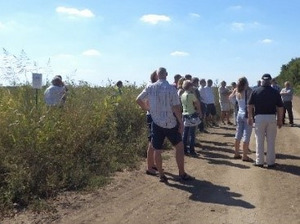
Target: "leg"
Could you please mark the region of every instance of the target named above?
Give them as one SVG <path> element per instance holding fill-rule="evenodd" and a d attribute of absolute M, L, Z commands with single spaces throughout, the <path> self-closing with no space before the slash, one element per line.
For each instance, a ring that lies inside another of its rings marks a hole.
<path fill-rule="evenodd" d="M 152 170 L 152 168 L 154 165 L 154 150 L 152 146 L 152 144 L 150 141 L 148 145 L 147 156 L 147 170 Z"/>
<path fill-rule="evenodd" d="M 161 157 L 162 150 L 155 150 L 154 153 L 155 160 L 157 169 L 159 173 L 160 176 L 164 176 L 163 168 L 162 167 L 162 155 Z"/>
<path fill-rule="evenodd" d="M 266 126 L 264 120 L 263 122 L 263 118 L 261 118 L 258 116 L 256 116 L 255 127 L 256 146 L 256 164 L 261 165 L 265 164 L 264 163 L 264 146 L 265 134 L 265 130 Z"/>
<path fill-rule="evenodd" d="M 195 135 L 196 127 L 190 127 L 189 133 L 190 139 L 190 145 L 189 149 L 190 147 L 190 152 L 195 152 Z"/>
<path fill-rule="evenodd" d="M 289 121 L 290 125 L 291 124 L 295 123 L 293 121 L 293 114 L 292 107 L 292 103 L 290 100 L 287 105 L 287 109 Z"/>
<path fill-rule="evenodd" d="M 188 151 L 188 146 L 187 148 L 188 142 L 189 131 L 190 127 L 185 126 L 184 129 L 183 136 L 183 140 L 184 152 L 187 153 Z"/>
<path fill-rule="evenodd" d="M 174 146 L 175 150 L 177 166 L 178 166 L 179 174 L 179 175 L 183 175 L 185 174 L 184 165 L 184 155 L 183 144 L 184 143 L 180 142 L 178 144 Z"/>
<path fill-rule="evenodd" d="M 275 118 L 274 117 L 274 121 L 268 123 L 266 135 L 267 143 L 267 154 L 266 159 L 267 165 L 271 165 L 275 164 L 276 155 L 275 154 L 275 142 L 277 131 L 277 127 Z"/>

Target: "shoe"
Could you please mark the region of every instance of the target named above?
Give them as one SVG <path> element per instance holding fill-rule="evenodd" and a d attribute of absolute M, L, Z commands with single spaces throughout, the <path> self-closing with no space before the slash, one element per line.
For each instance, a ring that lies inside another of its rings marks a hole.
<path fill-rule="evenodd" d="M 206 130 L 203 130 L 203 133 L 210 133 Z"/>
<path fill-rule="evenodd" d="M 218 127 L 220 126 L 215 123 L 212 123 L 212 126 L 214 127 Z"/>
<path fill-rule="evenodd" d="M 243 157 L 240 155 L 235 155 L 234 154 L 233 159 L 241 159 Z"/>
<path fill-rule="evenodd" d="M 290 124 L 290 127 L 294 127 L 294 124 Z"/>
<path fill-rule="evenodd" d="M 275 164 L 267 165 L 267 168 L 271 169 L 276 167 L 276 164 L 274 163 Z"/>
<path fill-rule="evenodd" d="M 160 180 L 159 181 L 161 182 L 168 183 L 168 178 L 164 175 L 162 176 L 160 176 Z"/>
<path fill-rule="evenodd" d="M 229 125 L 233 125 L 233 123 L 231 122 L 226 123 Z"/>
<path fill-rule="evenodd" d="M 261 167 L 261 168 L 265 165 L 261 164 L 253 163 L 254 166 Z"/>
<path fill-rule="evenodd" d="M 148 170 L 146 170 L 146 174 L 152 176 L 157 176 L 157 173 L 153 170 L 154 171 Z"/>
<path fill-rule="evenodd" d="M 195 151 L 190 151 L 189 155 L 190 153 L 190 156 L 195 157 L 199 156 L 198 155 Z"/>
<path fill-rule="evenodd" d="M 248 157 L 244 158 L 243 157 L 242 161 L 247 162 L 254 162 L 254 160 L 252 158 Z"/>
<path fill-rule="evenodd" d="M 188 151 L 184 150 L 184 154 L 185 156 L 189 156 L 190 155 Z"/>
<path fill-rule="evenodd" d="M 186 173 L 182 174 L 184 175 L 179 175 L 179 179 L 182 181 L 190 181 L 195 180 L 195 177 L 193 177 Z"/>

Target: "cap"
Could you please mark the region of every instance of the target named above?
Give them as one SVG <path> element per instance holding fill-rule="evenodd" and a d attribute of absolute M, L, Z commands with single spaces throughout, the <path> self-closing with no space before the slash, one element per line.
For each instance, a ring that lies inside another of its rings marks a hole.
<path fill-rule="evenodd" d="M 266 80 L 272 80 L 272 78 L 270 74 L 264 74 L 261 79 L 264 80 L 268 81 Z"/>

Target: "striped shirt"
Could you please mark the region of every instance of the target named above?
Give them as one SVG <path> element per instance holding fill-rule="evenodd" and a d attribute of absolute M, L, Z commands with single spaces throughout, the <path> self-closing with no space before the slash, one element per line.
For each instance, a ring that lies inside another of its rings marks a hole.
<path fill-rule="evenodd" d="M 176 118 L 173 113 L 172 106 L 180 105 L 180 101 L 175 88 L 171 85 L 165 80 L 158 80 L 158 81 L 146 87 L 139 95 L 136 99 L 144 100 L 148 100 L 150 109 L 150 113 L 155 124 L 163 128 L 167 128 L 169 129 L 174 128 L 177 124 Z"/>

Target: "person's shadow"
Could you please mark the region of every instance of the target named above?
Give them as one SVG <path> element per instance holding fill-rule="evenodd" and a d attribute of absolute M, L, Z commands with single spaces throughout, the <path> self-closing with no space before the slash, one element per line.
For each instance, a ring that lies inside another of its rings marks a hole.
<path fill-rule="evenodd" d="M 240 207 L 248 209 L 253 209 L 256 207 L 249 202 L 239 199 L 242 195 L 238 193 L 231 192 L 229 187 L 217 185 L 214 185 L 213 183 L 203 180 L 198 180 L 196 179 L 191 181 L 187 181 L 183 182 L 178 179 L 178 177 L 170 173 L 165 173 L 168 177 L 170 181 L 167 184 L 167 186 L 173 187 L 190 193 L 190 200 L 207 203 L 227 205 L 228 206 L 233 206 Z"/>

